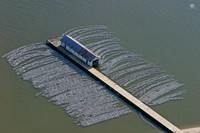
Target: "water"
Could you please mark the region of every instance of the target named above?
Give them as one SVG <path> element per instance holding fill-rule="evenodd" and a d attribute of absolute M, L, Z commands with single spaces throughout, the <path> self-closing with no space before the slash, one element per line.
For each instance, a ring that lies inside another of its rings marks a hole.
<path fill-rule="evenodd" d="M 106 87 L 100 84 L 74 65 L 71 62 L 43 43 L 35 43 L 18 48 L 2 56 L 12 66 L 16 73 L 18 75 L 24 80 L 31 81 L 33 86 L 41 91 L 35 96 L 42 95 L 50 100 L 48 100 L 63 108 L 68 115 L 76 118 L 75 123 L 81 126 L 89 126 L 130 113 L 132 109 L 128 108 L 123 102 L 119 107 L 119 100 L 114 94 L 110 93 Z M 102 57 L 102 63 L 99 67 L 99 70 L 107 76 L 126 89 L 127 86 L 129 86 L 127 90 L 133 95 L 137 96 L 139 100 L 148 105 L 157 105 L 173 100 L 179 100 L 184 98 L 182 97 L 176 97 L 184 94 L 185 91 L 181 91 L 174 93 L 174 91 L 180 88 L 183 84 L 178 83 L 172 76 L 166 75 L 152 63 L 147 62 L 139 56 L 128 51 L 119 46 L 115 38 L 111 33 L 106 32 L 106 26 L 86 26 L 68 30 L 67 32 L 63 33 L 63 37 L 66 34 L 72 36 L 87 46 L 87 45 L 96 53 Z M 84 41 L 97 41 L 88 44 Z M 135 95 L 134 91 L 140 91 Z M 169 95 L 169 91 L 173 93 Z M 168 95 L 163 97 L 166 93 Z"/>
<path fill-rule="evenodd" d="M 143 55 L 143 58 L 154 63 L 168 74 L 174 75 L 178 81 L 186 84 L 181 89 L 187 91 L 182 101 L 169 102 L 158 106 L 154 106 L 153 108 L 173 123 L 180 127 L 186 127 L 200 124 L 198 115 L 199 113 L 199 88 L 198 78 L 199 80 L 199 53 L 200 49 L 199 45 L 199 1 L 192 1 L 195 5 L 194 9 L 189 8 L 191 3 L 184 1 L 178 1 L 174 2 L 158 1 L 144 2 L 138 1 L 132 2 L 128 1 L 124 2 L 119 1 L 103 2 L 86 1 L 82 2 L 48 1 L 44 2 L 34 1 L 28 1 L 15 2 L 1 1 L 1 26 L 0 39 L 1 51 L 0 49 L 1 56 L 8 52 L 21 46 L 36 42 L 40 42 L 57 35 L 60 35 L 68 29 L 79 26 L 84 25 L 98 24 L 107 26 L 109 31 L 113 31 L 120 40 L 120 45 L 124 48 L 135 53 Z M 0 129 L 3 132 L 21 132 L 25 131 L 34 132 L 108 132 L 160 132 L 157 130 L 153 129 L 142 121 L 137 114 L 133 113 L 119 118 L 89 127 L 83 128 L 73 125 L 73 118 L 66 117 L 63 110 L 58 108 L 53 105 L 48 103 L 44 98 L 34 96 L 38 90 L 34 90 L 29 82 L 25 83 L 15 75 L 6 61 L 1 59 L 1 65 L 2 69 L 0 79 L 2 81 L 1 88 L 1 101 L 6 101 L 1 103 L 0 123 L 1 123 Z M 178 114 L 173 112 L 180 112 Z"/>

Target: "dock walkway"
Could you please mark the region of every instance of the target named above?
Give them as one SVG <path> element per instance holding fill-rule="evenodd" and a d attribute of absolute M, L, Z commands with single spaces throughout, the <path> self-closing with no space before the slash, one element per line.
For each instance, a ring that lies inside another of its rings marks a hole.
<path fill-rule="evenodd" d="M 163 127 L 171 132 L 176 133 L 183 133 L 180 129 L 171 123 L 156 112 L 140 101 L 135 97 L 118 85 L 104 75 L 94 68 L 87 65 L 72 54 L 60 46 L 60 38 L 56 38 L 56 39 L 47 40 L 47 44 L 55 49 L 63 55 L 66 56 L 75 62 L 75 64 L 77 64 L 87 71 L 89 74 L 95 77 L 105 84 L 106 85 L 115 92 L 121 96 L 119 97 L 121 97 L 133 105 L 137 107 L 140 111 L 146 115 L 152 120 L 156 123 Z"/>

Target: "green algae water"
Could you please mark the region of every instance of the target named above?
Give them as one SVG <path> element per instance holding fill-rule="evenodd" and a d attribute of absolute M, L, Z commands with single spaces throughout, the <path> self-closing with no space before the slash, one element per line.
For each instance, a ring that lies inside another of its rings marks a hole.
<path fill-rule="evenodd" d="M 180 89 L 187 90 L 183 101 L 174 101 L 153 107 L 153 109 L 180 128 L 197 126 L 200 125 L 200 111 L 199 100 L 200 92 L 199 88 L 200 70 L 200 47 L 199 43 L 200 27 L 200 1 L 159 1 L 157 0 L 145 1 L 68 1 L 4 1 L 0 1 L 0 56 L 12 50 L 25 45 L 37 42 L 43 42 L 47 39 L 60 35 L 64 32 L 71 28 L 84 25 L 104 25 L 120 39 L 121 46 L 135 53 L 141 54 L 143 58 L 154 63 L 167 73 L 174 75 L 177 80 L 186 85 Z M 122 133 L 139 132 L 161 132 L 149 126 L 134 112 L 130 114 L 85 128 L 77 126 L 73 123 L 74 119 L 67 116 L 63 110 L 49 102 L 43 97 L 35 97 L 37 90 L 33 88 L 30 82 L 25 82 L 17 76 L 5 59 L 0 59 L 0 102 L 0 132 L 11 133 L 15 132 L 19 133 L 28 132 L 33 133 L 37 132 L 42 133 L 46 132 L 50 133 L 58 132 L 62 133 L 103 132 L 107 133 L 114 132 Z M 195 4 L 194 8 L 191 4 Z"/>

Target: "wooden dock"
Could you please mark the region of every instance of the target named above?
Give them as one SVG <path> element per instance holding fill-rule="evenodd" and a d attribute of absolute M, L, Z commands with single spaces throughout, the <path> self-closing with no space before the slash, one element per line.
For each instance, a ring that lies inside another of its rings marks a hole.
<path fill-rule="evenodd" d="M 140 101 L 128 92 L 122 88 L 114 82 L 108 78 L 104 75 L 94 68 L 87 65 L 72 54 L 66 50 L 61 46 L 60 45 L 60 39 L 58 36 L 58 38 L 47 40 L 47 44 L 56 50 L 60 53 L 67 58 L 71 60 L 80 67 L 81 67 L 91 75 L 102 82 L 103 83 L 111 89 L 111 91 L 115 92 L 122 98 L 130 104 L 134 106 L 146 116 L 161 127 L 165 129 L 170 132 L 177 133 L 183 133 L 180 129 L 171 123 L 163 117 L 156 112 Z"/>

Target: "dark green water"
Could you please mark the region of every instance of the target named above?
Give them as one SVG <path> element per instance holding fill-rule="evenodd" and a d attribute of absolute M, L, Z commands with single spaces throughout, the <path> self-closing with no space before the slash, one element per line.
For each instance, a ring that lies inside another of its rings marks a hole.
<path fill-rule="evenodd" d="M 172 74 L 181 83 L 185 83 L 184 89 L 188 92 L 183 96 L 185 100 L 169 102 L 161 105 L 155 106 L 152 108 L 171 122 L 181 128 L 197 126 L 200 126 L 200 60 L 200 0 L 195 0 L 188 1 L 184 0 L 169 1 L 167 0 L 147 0 L 143 1 L 139 0 L 126 0 L 122 1 L 118 0 L 102 1 L 92 0 L 90 1 L 86 0 L 82 1 L 74 0 L 50 0 L 42 1 L 36 0 L 32 1 L 28 0 L 22 0 L 18 1 L 12 0 L 0 0 L 0 56 L 18 47 L 37 42 L 45 41 L 45 40 L 59 35 L 71 28 L 86 25 L 103 25 L 107 26 L 109 31 L 114 32 L 116 36 L 120 39 L 121 46 L 135 53 L 143 55 L 143 58 L 154 63 L 168 74 Z M 135 113 L 130 114 L 92 126 L 84 128 L 77 126 L 73 123 L 73 118 L 68 117 L 64 112 L 64 110 L 50 103 L 44 97 L 34 97 L 38 91 L 33 88 L 30 82 L 25 82 L 17 76 L 12 69 L 4 59 L 0 59 L 0 133 L 53 133 L 57 132 L 62 133 L 90 133 L 94 132 L 115 133 L 153 133 L 161 131 L 152 128 L 141 120 L 139 116 Z M 191 2 L 195 4 L 195 8 L 191 10 L 190 6 Z"/>

